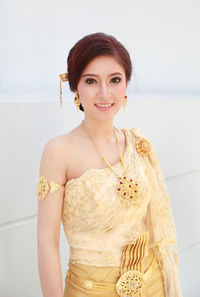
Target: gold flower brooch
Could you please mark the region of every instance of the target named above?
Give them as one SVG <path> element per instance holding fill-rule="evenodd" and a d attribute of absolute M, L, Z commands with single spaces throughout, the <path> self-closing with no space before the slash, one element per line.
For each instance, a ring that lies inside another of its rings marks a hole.
<path fill-rule="evenodd" d="M 151 146 L 150 142 L 146 139 L 141 137 L 138 137 L 136 141 L 136 149 L 139 155 L 144 156 L 149 154 L 150 152 Z"/>

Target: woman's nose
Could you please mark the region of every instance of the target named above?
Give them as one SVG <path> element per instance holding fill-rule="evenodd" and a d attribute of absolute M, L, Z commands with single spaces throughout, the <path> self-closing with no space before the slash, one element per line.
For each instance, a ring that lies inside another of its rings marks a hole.
<path fill-rule="evenodd" d="M 109 98 L 110 95 L 109 88 L 106 83 L 107 82 L 102 82 L 100 85 L 100 90 L 99 91 L 101 99 L 102 98 Z"/>

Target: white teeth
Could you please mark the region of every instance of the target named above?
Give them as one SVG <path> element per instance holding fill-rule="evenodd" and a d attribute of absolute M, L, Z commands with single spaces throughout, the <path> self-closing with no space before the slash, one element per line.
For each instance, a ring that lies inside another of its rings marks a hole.
<path fill-rule="evenodd" d="M 109 104 L 105 105 L 107 104 L 102 105 L 100 104 L 96 104 L 97 106 L 102 107 L 108 107 L 112 105 L 113 104 Z"/>

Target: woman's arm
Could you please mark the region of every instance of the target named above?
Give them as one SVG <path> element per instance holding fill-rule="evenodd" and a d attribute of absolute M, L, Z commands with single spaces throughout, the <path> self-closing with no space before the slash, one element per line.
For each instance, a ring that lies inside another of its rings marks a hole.
<path fill-rule="evenodd" d="M 38 257 L 39 273 L 43 297 L 63 297 L 63 288 L 61 268 L 59 249 L 60 235 L 60 226 L 64 192 L 64 185 L 66 181 L 66 168 L 63 161 L 64 151 L 61 138 L 59 136 L 48 141 L 44 148 L 40 165 L 40 177 L 44 176 L 49 186 L 51 181 L 62 186 L 53 193 L 49 191 L 42 200 L 38 199 L 38 218 L 37 233 Z"/>

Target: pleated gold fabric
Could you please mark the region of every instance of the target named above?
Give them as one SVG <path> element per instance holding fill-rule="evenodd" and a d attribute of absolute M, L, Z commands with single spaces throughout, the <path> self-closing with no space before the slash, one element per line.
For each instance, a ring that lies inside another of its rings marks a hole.
<path fill-rule="evenodd" d="M 122 256 L 121 270 L 121 274 L 122 274 L 128 270 L 138 270 L 142 272 L 144 272 L 144 270 L 142 266 L 142 261 L 145 255 L 148 242 L 149 238 L 149 233 L 147 232 L 137 237 L 135 241 L 127 243 L 125 245 L 123 249 Z"/>
<path fill-rule="evenodd" d="M 111 283 L 116 284 L 121 274 L 121 266 L 108 266 L 100 267 L 89 265 L 77 263 L 73 264 L 74 263 L 69 262 L 69 270 L 74 274 L 81 278 L 97 282 L 107 283 Z M 80 286 L 73 281 L 66 274 L 65 280 L 64 297 L 84 297 L 89 296 L 96 297 L 120 297 L 114 288 L 116 287 L 114 285 L 112 290 L 104 290 L 90 289 L 84 288 Z M 146 281 L 145 289 L 141 295 L 138 296 L 143 297 L 165 297 L 164 290 L 162 274 L 158 265 L 157 268 L 153 271 L 151 275 Z M 151 264 L 154 256 L 152 249 L 149 249 L 148 255 L 144 257 L 142 261 L 143 271 L 147 270 Z"/>

